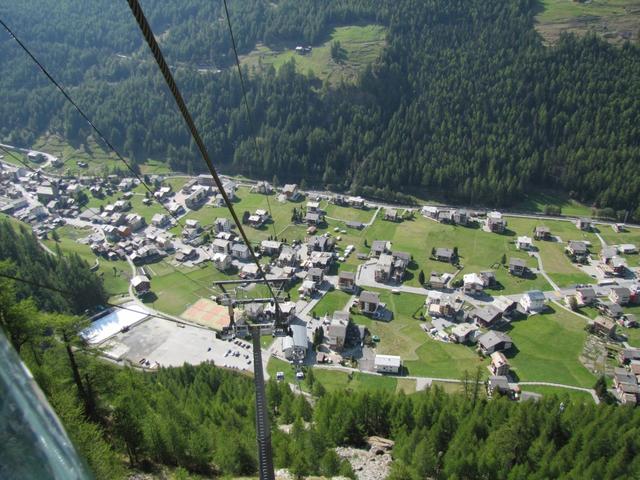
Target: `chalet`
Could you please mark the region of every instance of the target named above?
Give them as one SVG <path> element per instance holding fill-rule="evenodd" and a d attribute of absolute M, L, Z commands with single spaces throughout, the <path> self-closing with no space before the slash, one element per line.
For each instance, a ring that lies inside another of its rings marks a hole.
<path fill-rule="evenodd" d="M 600 270 L 601 269 L 605 276 L 623 276 L 626 274 L 628 267 L 625 259 L 615 254 L 614 256 L 599 265 Z"/>
<path fill-rule="evenodd" d="M 622 244 L 617 246 L 617 249 L 620 254 L 634 254 L 638 252 L 636 245 L 632 244 Z"/>
<path fill-rule="evenodd" d="M 381 373 L 399 373 L 402 367 L 402 361 L 400 356 L 388 355 L 384 355 L 376 354 L 374 361 L 374 368 L 376 372 Z"/>
<path fill-rule="evenodd" d="M 254 228 L 258 228 L 263 227 L 261 226 L 265 224 L 266 218 L 257 214 L 253 214 L 248 217 L 247 221 L 248 225 L 249 225 Z"/>
<path fill-rule="evenodd" d="M 591 231 L 593 227 L 592 223 L 589 219 L 583 218 L 579 218 L 581 219 L 576 220 L 576 226 L 579 230 L 586 231 Z"/>
<path fill-rule="evenodd" d="M 230 254 L 231 252 L 231 242 L 227 240 L 219 239 L 214 239 L 211 246 L 213 253 Z"/>
<path fill-rule="evenodd" d="M 427 314 L 433 318 L 446 317 L 452 317 L 456 316 L 462 304 L 454 296 L 436 291 L 430 291 L 425 301 L 425 305 L 427 309 Z"/>
<path fill-rule="evenodd" d="M 240 260 L 248 260 L 250 257 L 250 253 L 249 249 L 245 244 L 239 243 L 234 243 L 231 248 L 231 256 Z"/>
<path fill-rule="evenodd" d="M 352 197 L 348 197 L 347 202 L 351 207 L 355 208 L 364 209 L 365 205 L 365 200 L 361 197 L 356 197 L 350 196 Z"/>
<path fill-rule="evenodd" d="M 478 294 L 482 292 L 484 288 L 484 283 L 482 279 L 479 274 L 473 273 L 463 275 L 463 289 L 464 293 L 470 295 L 474 295 Z"/>
<path fill-rule="evenodd" d="M 507 376 L 509 373 L 510 367 L 507 359 L 503 353 L 499 351 L 495 351 L 490 355 L 491 361 L 489 369 L 493 375 L 500 376 Z"/>
<path fill-rule="evenodd" d="M 310 280 L 313 281 L 316 286 L 320 286 L 322 283 L 324 279 L 324 273 L 322 269 L 316 268 L 310 268 L 307 273 L 306 278 L 306 280 Z"/>
<path fill-rule="evenodd" d="M 487 381 L 487 395 L 490 399 L 495 395 L 504 395 L 510 397 L 513 395 L 513 391 L 510 385 L 506 376 L 491 376 Z"/>
<path fill-rule="evenodd" d="M 343 291 L 352 292 L 355 290 L 355 275 L 353 272 L 341 271 L 338 276 L 338 288 Z"/>
<path fill-rule="evenodd" d="M 502 313 L 503 317 L 505 317 L 509 315 L 517 309 L 517 302 L 505 296 L 499 296 L 495 298 L 491 304 Z"/>
<path fill-rule="evenodd" d="M 136 296 L 141 296 L 146 294 L 150 289 L 150 281 L 146 276 L 142 275 L 136 275 L 131 280 L 131 285 Z"/>
<path fill-rule="evenodd" d="M 310 213 L 319 213 L 320 207 L 320 203 L 315 201 L 310 201 L 306 203 L 307 212 Z"/>
<path fill-rule="evenodd" d="M 640 361 L 640 348 L 625 348 L 620 351 L 618 356 L 619 362 L 623 365 L 628 364 L 633 361 Z"/>
<path fill-rule="evenodd" d="M 630 295 L 630 290 L 625 287 L 612 287 L 608 298 L 613 302 L 619 305 L 625 305 L 629 303 Z"/>
<path fill-rule="evenodd" d="M 321 225 L 324 221 L 324 217 L 321 213 L 317 212 L 308 212 L 305 216 L 305 223 L 309 226 L 317 226 Z"/>
<path fill-rule="evenodd" d="M 454 210 L 453 213 L 453 219 L 452 217 L 453 222 L 457 225 L 462 225 L 464 226 L 469 224 L 469 218 L 470 220 L 469 212 L 466 210 Z"/>
<path fill-rule="evenodd" d="M 231 256 L 225 253 L 215 253 L 212 258 L 212 261 L 215 268 L 221 271 L 225 271 L 230 268 L 232 264 L 232 260 Z"/>
<path fill-rule="evenodd" d="M 308 340 L 305 326 L 296 324 L 290 326 L 293 336 L 286 336 L 282 338 L 282 347 L 286 360 L 303 360 L 306 356 L 308 348 Z"/>
<path fill-rule="evenodd" d="M 196 259 L 198 255 L 196 250 L 192 247 L 184 247 L 177 252 L 175 256 L 175 260 L 179 262 L 185 262 L 191 260 Z"/>
<path fill-rule="evenodd" d="M 613 302 L 607 301 L 599 301 L 595 306 L 598 311 L 604 315 L 610 318 L 618 318 L 623 315 L 623 311 L 622 307 L 618 304 Z"/>
<path fill-rule="evenodd" d="M 615 233 L 620 233 L 625 231 L 625 224 L 621 223 L 614 223 L 616 224 L 612 224 L 612 228 Z"/>
<path fill-rule="evenodd" d="M 453 263 L 455 260 L 454 250 L 447 248 L 437 248 L 435 251 L 435 259 L 442 262 Z"/>
<path fill-rule="evenodd" d="M 125 238 L 131 236 L 132 232 L 131 228 L 129 226 L 125 225 L 121 225 L 117 227 L 117 231 L 120 237 Z"/>
<path fill-rule="evenodd" d="M 368 291 L 363 291 L 360 295 L 358 301 L 358 306 L 361 312 L 365 314 L 372 314 L 376 312 L 380 304 L 379 297 L 377 293 Z"/>
<path fill-rule="evenodd" d="M 43 203 L 47 203 L 52 200 L 58 197 L 58 188 L 56 184 L 50 184 L 48 185 L 38 186 L 36 190 L 36 195 L 39 202 Z"/>
<path fill-rule="evenodd" d="M 282 242 L 271 240 L 263 240 L 261 243 L 261 249 L 264 254 L 270 256 L 279 255 L 280 251 L 282 247 Z"/>
<path fill-rule="evenodd" d="M 614 378 L 613 385 L 620 402 L 624 404 L 637 405 L 640 393 L 640 390 L 637 377 L 632 373 L 623 368 L 614 368 Z"/>
<path fill-rule="evenodd" d="M 451 336 L 455 342 L 462 344 L 470 343 L 474 343 L 476 335 L 479 330 L 475 324 L 467 323 L 463 323 L 454 326 L 451 330 Z"/>
<path fill-rule="evenodd" d="M 232 221 L 227 218 L 217 218 L 214 222 L 214 228 L 216 232 L 230 232 L 232 227 Z"/>
<path fill-rule="evenodd" d="M 387 221 L 397 222 L 400 218 L 399 217 L 398 211 L 396 209 L 388 208 L 386 210 L 385 208 L 383 219 Z"/>
<path fill-rule="evenodd" d="M 627 328 L 637 328 L 638 326 L 638 322 L 635 314 L 627 313 L 617 319 L 618 323 L 623 326 Z"/>
<path fill-rule="evenodd" d="M 391 253 L 391 242 L 384 240 L 375 240 L 372 244 L 370 254 L 371 257 L 378 257 L 382 254 Z"/>
<path fill-rule="evenodd" d="M 119 237 L 118 232 L 116 227 L 112 225 L 106 225 L 103 227 L 103 231 L 108 241 L 117 241 Z"/>
<path fill-rule="evenodd" d="M 270 183 L 269 183 L 265 181 L 259 181 L 252 187 L 251 188 L 251 192 L 254 192 L 262 194 L 269 195 L 273 193 L 273 188 Z"/>
<path fill-rule="evenodd" d="M 132 178 L 123 178 L 120 182 L 117 187 L 120 191 L 125 192 L 126 192 L 134 188 L 135 184 L 134 179 Z"/>
<path fill-rule="evenodd" d="M 525 276 L 527 272 L 527 268 L 525 260 L 518 258 L 510 258 L 509 263 L 509 274 L 516 276 L 521 277 Z"/>
<path fill-rule="evenodd" d="M 519 236 L 516 241 L 516 248 L 520 250 L 531 250 L 533 246 L 531 237 L 525 236 Z"/>
<path fill-rule="evenodd" d="M 434 206 L 423 206 L 421 209 L 421 214 L 425 217 L 429 218 L 436 219 L 438 218 L 439 208 Z"/>
<path fill-rule="evenodd" d="M 215 186 L 215 181 L 211 174 L 201 174 L 196 178 L 198 185 L 208 186 L 212 187 Z"/>
<path fill-rule="evenodd" d="M 488 355 L 498 351 L 504 351 L 508 350 L 512 347 L 513 343 L 512 339 L 505 333 L 497 331 L 490 331 L 478 337 L 478 345 L 483 354 Z"/>
<path fill-rule="evenodd" d="M 597 316 L 593 322 L 593 327 L 594 333 L 599 333 L 611 337 L 615 336 L 616 327 L 616 323 L 612 319 L 602 316 Z"/>
<path fill-rule="evenodd" d="M 283 322 L 289 322 L 295 317 L 296 309 L 296 303 L 288 301 L 286 302 L 279 302 L 278 306 L 281 314 L 281 318 Z M 273 318 L 276 312 L 276 306 L 269 304 L 265 307 L 264 312 L 265 314 Z"/>
<path fill-rule="evenodd" d="M 490 304 L 480 307 L 476 308 L 470 312 L 469 316 L 477 325 L 481 327 L 488 328 L 492 327 L 497 321 L 501 319 L 502 313 L 497 308 Z"/>
<path fill-rule="evenodd" d="M 213 196 L 212 205 L 213 207 L 217 208 L 224 207 L 225 205 L 224 197 L 219 193 L 218 193 Z"/>
<path fill-rule="evenodd" d="M 379 257 L 375 267 L 374 277 L 377 282 L 386 282 L 390 280 L 392 272 L 393 266 L 393 257 L 386 253 L 382 253 Z"/>
<path fill-rule="evenodd" d="M 259 271 L 258 266 L 254 263 L 247 263 L 242 266 L 240 270 L 239 276 L 243 279 L 250 279 L 258 277 Z"/>
<path fill-rule="evenodd" d="M 393 265 L 392 264 L 391 278 L 398 283 L 402 281 L 404 277 L 405 272 L 408 266 L 411 261 L 411 255 L 406 252 L 399 252 L 397 251 L 392 253 Z"/>
<path fill-rule="evenodd" d="M 322 269 L 326 274 L 334 261 L 334 255 L 329 252 L 320 252 L 314 251 L 309 254 L 307 261 L 305 263 L 305 267 L 309 268 L 313 268 L 313 267 Z"/>
<path fill-rule="evenodd" d="M 278 267 L 297 267 L 299 263 L 299 259 L 298 252 L 293 248 L 289 246 L 285 245 L 282 249 L 278 257 L 277 262 Z"/>
<path fill-rule="evenodd" d="M 364 228 L 364 224 L 360 222 L 353 221 L 349 221 L 344 224 L 349 228 L 355 229 L 357 230 L 361 230 Z"/>
<path fill-rule="evenodd" d="M 431 272 L 428 284 L 429 287 L 435 289 L 441 289 L 445 288 L 449 280 L 449 276 L 447 274 L 443 274 L 438 272 Z"/>
<path fill-rule="evenodd" d="M 297 184 L 286 184 L 282 189 L 282 193 L 286 198 L 288 200 L 293 201 L 297 201 L 300 197 L 300 191 L 299 193 Z"/>
<path fill-rule="evenodd" d="M 551 238 L 551 232 L 549 227 L 543 226 L 537 226 L 535 229 L 534 234 L 534 238 L 537 240 L 550 240 Z"/>
<path fill-rule="evenodd" d="M 126 215 L 126 222 L 132 231 L 138 231 L 146 226 L 146 222 L 143 216 L 133 213 Z"/>
<path fill-rule="evenodd" d="M 308 238 L 307 243 L 307 247 L 309 253 L 314 251 L 319 252 L 330 252 L 333 248 L 335 244 L 335 240 L 331 237 L 319 236 L 313 236 Z"/>
<path fill-rule="evenodd" d="M 349 321 L 349 314 L 345 312 L 336 311 L 333 315 L 331 322 L 327 330 L 328 343 L 330 348 L 337 351 L 341 351 L 344 347 Z"/>
<path fill-rule="evenodd" d="M 503 217 L 501 213 L 496 211 L 491 212 L 487 213 L 486 222 L 486 229 L 491 232 L 496 233 L 503 233 L 506 228 L 506 221 Z"/>
<path fill-rule="evenodd" d="M 169 209 L 170 214 L 175 217 L 184 213 L 185 213 L 185 208 L 181 205 L 177 203 L 173 204 L 168 207 Z"/>
<path fill-rule="evenodd" d="M 29 151 L 27 155 L 28 160 L 35 163 L 41 163 L 45 161 L 47 157 L 43 154 L 38 152 Z"/>
<path fill-rule="evenodd" d="M 596 295 L 595 290 L 591 287 L 582 287 L 576 289 L 576 293 L 575 297 L 578 305 L 583 306 L 587 306 L 592 304 L 596 299 Z"/>
<path fill-rule="evenodd" d="M 298 289 L 299 294 L 304 296 L 311 297 L 317 292 L 317 287 L 316 283 L 312 280 L 308 279 L 304 279 L 300 287 Z"/>
<path fill-rule="evenodd" d="M 198 188 L 185 198 L 185 204 L 187 208 L 192 209 L 196 209 L 200 207 L 206 200 L 207 194 L 206 196 L 206 191 L 202 188 Z"/>
<path fill-rule="evenodd" d="M 449 210 L 441 210 L 438 212 L 438 216 L 437 218 L 439 222 L 445 224 L 449 224 L 453 223 L 453 211 Z"/>
<path fill-rule="evenodd" d="M 488 271 L 480 271 L 479 275 L 483 282 L 483 286 L 486 288 L 488 287 L 492 287 L 496 285 L 496 281 L 495 272 L 490 270 Z"/>
<path fill-rule="evenodd" d="M 545 303 L 546 299 L 544 293 L 538 290 L 533 290 L 525 293 L 520 299 L 519 303 L 522 308 L 525 312 L 532 313 L 542 312 L 545 308 Z"/>
<path fill-rule="evenodd" d="M 586 261 L 589 255 L 589 251 L 588 246 L 584 241 L 580 241 L 570 240 L 565 250 L 571 257 L 573 261 L 581 262 Z"/>

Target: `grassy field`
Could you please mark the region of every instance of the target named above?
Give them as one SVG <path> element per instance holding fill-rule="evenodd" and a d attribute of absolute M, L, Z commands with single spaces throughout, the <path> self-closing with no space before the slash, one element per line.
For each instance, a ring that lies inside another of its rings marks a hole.
<path fill-rule="evenodd" d="M 385 44 L 386 31 L 384 27 L 376 25 L 365 26 L 355 26 L 337 27 L 333 29 L 328 40 L 320 45 L 314 46 L 312 52 L 304 56 L 295 53 L 294 49 L 297 45 L 284 45 L 280 48 L 274 50 L 264 45 L 258 45 L 256 49 L 241 58 L 242 64 L 259 69 L 273 65 L 277 69 L 293 59 L 299 72 L 304 73 L 311 72 L 319 78 L 335 84 L 341 81 L 354 81 L 367 64 L 371 63 L 377 59 Z M 342 59 L 337 63 L 331 56 L 331 44 L 336 41 L 340 42 L 342 49 Z"/>
<path fill-rule="evenodd" d="M 327 313 L 330 317 L 335 311 L 342 310 L 351 296 L 351 295 L 340 290 L 333 290 L 325 295 L 312 310 L 312 315 L 318 317 L 322 317 Z"/>
<path fill-rule="evenodd" d="M 594 32 L 602 36 L 609 41 L 617 44 L 621 43 L 626 39 L 619 33 L 626 32 L 637 33 L 640 22 L 640 3 L 636 0 L 592 0 L 588 2 L 579 2 L 567 0 L 540 0 L 539 7 L 539 12 L 536 18 L 536 28 L 547 43 L 554 43 L 562 32 L 576 33 L 580 35 L 590 32 Z"/>
<path fill-rule="evenodd" d="M 551 241 L 534 241 L 534 245 L 538 248 L 543 261 L 544 269 L 557 284 L 561 287 L 582 283 L 590 283 L 592 278 L 571 262 L 564 252 L 565 244 Z M 560 235 L 563 241 L 585 239 L 591 242 L 599 250 L 600 244 L 595 235 L 582 233 L 572 223 L 560 221 L 542 221 L 518 218 L 509 218 L 510 227 L 522 234 L 526 234 L 532 237 L 534 227 L 544 225 L 550 228 L 553 235 Z"/>
<path fill-rule="evenodd" d="M 515 348 L 506 354 L 513 369 L 518 376 L 520 381 L 542 381 L 586 387 L 592 387 L 596 378 L 580 363 L 579 359 L 587 334 L 584 329 L 585 321 L 581 318 L 557 307 L 555 312 L 542 315 L 537 315 L 521 321 L 513 322 L 511 330 L 507 333 L 513 338 Z"/>
<path fill-rule="evenodd" d="M 559 401 L 568 401 L 582 403 L 593 404 L 593 397 L 587 392 L 562 388 L 545 386 L 534 386 L 524 385 L 521 387 L 523 391 L 537 393 L 541 394 L 545 397 L 556 396 Z"/>
<path fill-rule="evenodd" d="M 554 191 L 539 191 L 541 192 L 524 193 L 522 201 L 513 206 L 516 209 L 537 213 L 544 213 L 544 207 L 549 205 L 561 208 L 562 215 L 581 217 L 591 217 L 591 207 L 580 203 L 564 194 Z"/>
<path fill-rule="evenodd" d="M 90 265 L 95 265 L 96 259 L 99 263 L 97 274 L 103 278 L 106 291 L 111 296 L 127 293 L 131 273 L 131 269 L 127 262 L 122 260 L 114 261 L 109 261 L 95 256 L 88 245 L 78 243 L 77 239 L 85 237 L 92 233 L 92 229 L 79 229 L 69 226 L 65 226 L 57 229 L 57 232 L 60 238 L 57 243 L 50 238 L 44 242 L 51 250 L 56 251 L 56 246 L 59 246 L 62 252 L 66 254 L 75 253 L 81 257 Z"/>

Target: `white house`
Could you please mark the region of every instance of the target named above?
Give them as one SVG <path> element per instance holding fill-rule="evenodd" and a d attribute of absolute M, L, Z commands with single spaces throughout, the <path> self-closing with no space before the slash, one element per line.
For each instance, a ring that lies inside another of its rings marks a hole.
<path fill-rule="evenodd" d="M 517 239 L 516 244 L 516 248 L 520 250 L 531 250 L 532 246 L 532 240 L 530 237 L 526 236 L 519 236 Z"/>
<path fill-rule="evenodd" d="M 377 373 L 399 373 L 402 366 L 402 361 L 400 356 L 388 355 L 384 355 L 376 354 L 374 362 L 374 367 Z"/>
<path fill-rule="evenodd" d="M 543 291 L 533 290 L 525 293 L 521 298 L 519 302 L 524 311 L 529 312 L 539 312 L 545 309 L 545 297 Z"/>
<path fill-rule="evenodd" d="M 232 263 L 232 259 L 230 255 L 223 253 L 215 253 L 212 258 L 213 264 L 217 269 L 222 271 L 226 270 L 230 267 Z"/>

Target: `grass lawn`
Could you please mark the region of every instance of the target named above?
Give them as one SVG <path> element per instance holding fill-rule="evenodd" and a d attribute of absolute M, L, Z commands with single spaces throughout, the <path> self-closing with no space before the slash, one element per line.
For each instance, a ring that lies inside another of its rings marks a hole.
<path fill-rule="evenodd" d="M 364 67 L 377 59 L 385 44 L 386 29 L 378 25 L 367 25 L 365 26 L 353 26 L 337 27 L 333 29 L 328 40 L 320 45 L 314 46 L 312 52 L 304 56 L 294 53 L 295 44 L 285 45 L 278 49 L 273 50 L 266 46 L 259 44 L 256 49 L 241 58 L 241 62 L 249 67 L 259 69 L 273 65 L 277 69 L 293 59 L 299 72 L 304 73 L 311 72 L 319 78 L 335 84 L 341 81 L 354 81 L 359 73 Z M 338 63 L 331 58 L 331 44 L 336 41 L 340 42 L 342 51 L 342 58 Z"/>
<path fill-rule="evenodd" d="M 581 403 L 594 404 L 593 398 L 589 393 L 582 391 L 575 390 L 556 387 L 531 385 L 522 385 L 522 390 L 526 392 L 530 392 L 542 394 L 545 397 L 556 396 L 559 401 L 568 401 Z"/>
<path fill-rule="evenodd" d="M 521 202 L 515 205 L 514 208 L 529 212 L 544 213 L 544 207 L 550 205 L 561 208 L 562 215 L 581 217 L 591 217 L 591 207 L 580 203 L 577 201 L 568 197 L 568 195 L 555 191 L 538 191 L 540 192 L 525 193 Z"/>
<path fill-rule="evenodd" d="M 534 241 L 534 246 L 537 247 L 542 258 L 544 269 L 561 288 L 581 283 L 590 283 L 594 280 L 576 265 L 571 262 L 564 252 L 566 244 L 552 241 Z M 536 226 L 546 226 L 550 228 L 553 235 L 559 235 L 564 243 L 570 240 L 586 240 L 592 243 L 592 251 L 599 251 L 601 246 L 595 234 L 580 232 L 571 222 L 526 219 L 509 217 L 509 226 L 522 235 L 533 236 L 533 231 Z"/>
<path fill-rule="evenodd" d="M 96 260 L 99 262 L 99 267 L 96 273 L 103 278 L 105 289 L 110 296 L 127 293 L 131 274 L 131 269 L 128 263 L 122 260 L 110 261 L 95 256 L 88 245 L 79 243 L 75 240 L 88 236 L 92 233 L 92 229 L 78 229 L 71 226 L 63 226 L 56 230 L 60 238 L 58 244 L 63 253 L 67 254 L 76 253 L 86 261 L 90 266 L 95 264 Z M 56 242 L 50 238 L 44 242 L 51 250 L 56 251 Z"/>
<path fill-rule="evenodd" d="M 511 366 L 521 381 L 544 381 L 592 388 L 595 378 L 578 360 L 588 333 L 584 330 L 585 320 L 556 306 L 555 312 L 542 315 L 537 315 L 530 318 L 512 323 L 512 328 L 508 333 L 513 339 L 515 346 L 507 353 Z"/>
<path fill-rule="evenodd" d="M 397 385 L 396 392 L 403 392 L 406 394 L 411 394 L 416 392 L 416 380 L 412 379 L 402 378 L 397 378 Z"/>
<path fill-rule="evenodd" d="M 336 310 L 342 310 L 351 296 L 350 294 L 337 289 L 324 295 L 324 296 L 315 306 L 312 311 L 312 315 L 318 317 L 322 317 L 327 313 L 330 317 Z"/>
<path fill-rule="evenodd" d="M 428 277 L 430 271 L 454 273 L 457 268 L 450 264 L 436 261 L 429 258 L 433 248 L 444 247 L 451 248 L 458 247 L 460 262 L 463 267 L 462 274 L 497 268 L 496 277 L 503 288 L 495 293 L 502 294 L 510 294 L 535 289 L 549 290 L 550 286 L 542 276 L 532 279 L 522 279 L 509 275 L 507 270 L 499 265 L 503 256 L 523 258 L 531 269 L 537 266 L 535 259 L 516 249 L 514 243 L 516 237 L 515 232 L 503 235 L 488 233 L 479 228 L 470 228 L 459 226 L 441 224 L 418 216 L 413 220 L 408 220 L 398 223 L 391 223 L 378 218 L 371 227 L 364 230 L 362 234 L 370 245 L 373 240 L 391 240 L 393 250 L 410 252 L 415 262 L 409 268 L 405 283 L 414 286 L 419 286 L 418 275 L 422 269 Z"/>
<path fill-rule="evenodd" d="M 206 298 L 214 294 L 211 285 L 211 281 L 231 278 L 217 270 L 211 263 L 207 263 L 203 266 L 188 269 L 183 267 L 177 267 L 184 275 L 172 269 L 167 264 L 159 263 L 150 265 L 151 270 L 157 274 L 151 276 L 151 288 L 156 297 L 145 300 L 155 309 L 174 315 L 179 315 L 189 306 L 201 298 Z"/>
<path fill-rule="evenodd" d="M 372 218 L 376 211 L 376 209 L 359 209 L 327 203 L 321 207 L 325 210 L 327 216 L 347 222 L 348 221 L 355 221 L 363 223 L 368 223 Z"/>

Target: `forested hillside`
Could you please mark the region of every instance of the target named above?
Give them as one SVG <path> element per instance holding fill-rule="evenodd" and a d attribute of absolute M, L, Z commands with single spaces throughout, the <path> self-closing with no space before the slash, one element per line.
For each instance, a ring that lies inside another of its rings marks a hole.
<path fill-rule="evenodd" d="M 247 53 L 259 42 L 271 45 L 314 44 L 326 38 L 332 26 L 377 22 L 388 29 L 387 45 L 380 58 L 361 73 L 355 85 L 324 86 L 319 79 L 297 73 L 292 65 L 248 75 L 249 102 L 253 108 L 257 132 L 251 132 L 241 104 L 241 91 L 232 60 L 221 1 L 147 2 L 143 3 L 215 161 L 224 171 L 271 179 L 275 172 L 281 181 L 294 181 L 390 198 L 400 198 L 396 191 L 419 193 L 475 204 L 508 205 L 518 200 L 523 192 L 546 186 L 564 190 L 577 199 L 618 210 L 630 210 L 633 219 L 640 221 L 640 181 L 636 172 L 640 159 L 640 52 L 638 45 L 611 46 L 595 38 L 562 37 L 555 47 L 544 48 L 532 24 L 538 4 L 535 0 L 397 0 L 357 0 L 339 1 L 296 0 L 229 2 L 240 53 Z M 40 0 L 7 4 L 2 16 L 65 84 L 112 142 L 138 163 L 150 157 L 166 159 L 175 170 L 194 172 L 203 168 L 125 5 L 101 0 L 87 6 L 78 0 Z M 5 95 L 0 108 L 0 139 L 26 146 L 47 132 L 57 132 L 75 144 L 83 143 L 90 132 L 40 75 L 7 35 L 0 37 L 0 88 Z M 249 136 L 256 133 L 265 156 L 257 155 Z"/>

